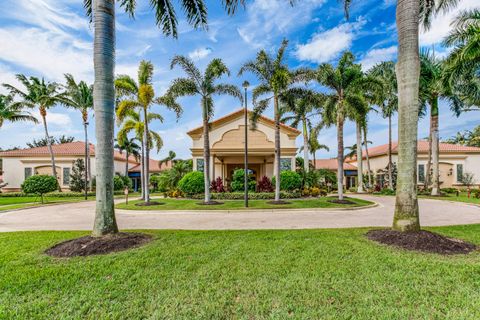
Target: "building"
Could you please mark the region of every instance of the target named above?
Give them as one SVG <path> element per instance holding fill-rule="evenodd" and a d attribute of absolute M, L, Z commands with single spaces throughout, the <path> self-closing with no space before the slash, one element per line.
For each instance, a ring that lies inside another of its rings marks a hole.
<path fill-rule="evenodd" d="M 209 142 L 210 148 L 210 179 L 221 177 L 224 183 L 228 184 L 235 169 L 244 168 L 245 128 L 245 109 L 240 109 L 225 116 L 210 122 Z M 248 155 L 249 169 L 258 181 L 264 176 L 271 178 L 275 173 L 275 121 L 269 118 L 260 115 L 255 129 L 252 125 L 250 118 L 252 111 L 248 111 Z M 280 136 L 281 170 L 295 170 L 295 157 L 297 152 L 296 139 L 301 131 L 281 123 L 280 128 Z M 193 161 L 193 170 L 203 171 L 204 164 L 203 153 L 204 148 L 203 127 L 198 127 L 186 133 L 192 138 L 191 154 Z"/>
<path fill-rule="evenodd" d="M 357 167 L 350 163 L 344 162 L 343 166 L 344 178 L 344 184 L 347 189 L 357 186 Z M 315 162 L 315 169 L 324 169 L 332 171 L 337 173 L 338 165 L 337 158 L 332 158 L 330 159 L 317 159 Z"/>
<path fill-rule="evenodd" d="M 474 175 L 476 185 L 480 185 L 480 148 L 444 143 L 439 143 L 439 162 L 440 188 L 453 187 L 459 187 L 463 186 L 461 179 L 462 175 L 468 172 Z M 384 177 L 388 163 L 388 144 L 373 147 L 368 149 L 371 170 L 376 176 L 376 183 L 383 186 Z M 417 181 L 420 186 L 424 184 L 428 157 L 429 145 L 427 140 L 419 140 L 417 147 L 418 152 L 417 161 Z M 398 160 L 398 142 L 392 142 L 392 162 L 396 164 Z M 350 159 L 346 159 L 346 162 L 354 166 L 357 166 L 357 159 L 354 157 Z M 364 151 L 363 156 L 363 171 L 367 170 L 366 154 Z"/>
<path fill-rule="evenodd" d="M 1 189 L 4 192 L 9 192 L 20 191 L 21 185 L 25 179 L 32 175 L 39 174 L 52 174 L 52 169 L 50 155 L 47 147 L 32 148 L 15 150 L 0 152 L 0 157 L 3 162 L 3 184 L 8 184 Z M 55 157 L 58 180 L 63 190 L 69 190 L 69 181 L 73 163 L 77 159 L 84 159 L 85 155 L 85 143 L 81 141 L 76 142 L 52 145 L 53 152 Z M 129 157 L 127 164 L 126 155 L 114 150 L 114 169 L 116 174 L 124 175 L 127 168 L 135 186 L 140 186 L 140 164 L 133 156 Z M 91 176 L 95 177 L 95 148 L 93 144 L 89 144 L 90 154 Z M 169 167 L 168 163 L 160 169 L 158 161 L 150 159 L 150 173 L 158 172 Z"/>

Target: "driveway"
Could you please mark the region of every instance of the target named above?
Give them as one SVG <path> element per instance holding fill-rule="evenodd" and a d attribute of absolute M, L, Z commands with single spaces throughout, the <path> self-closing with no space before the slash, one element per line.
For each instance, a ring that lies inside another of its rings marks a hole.
<path fill-rule="evenodd" d="M 385 226 L 390 226 L 392 222 L 395 198 L 364 195 L 356 197 L 376 202 L 379 206 L 355 210 L 345 210 L 313 209 L 297 210 L 279 209 L 275 211 L 271 210 L 235 211 L 228 212 L 222 211 L 147 211 L 115 210 L 119 229 L 182 229 L 201 230 L 224 229 L 294 229 L 317 228 L 339 228 Z M 0 232 L 36 230 L 91 230 L 93 225 L 95 206 L 95 201 L 55 205 L 0 213 Z M 421 225 L 426 226 L 437 226 L 480 223 L 480 207 L 474 205 L 438 200 L 420 199 Z"/>

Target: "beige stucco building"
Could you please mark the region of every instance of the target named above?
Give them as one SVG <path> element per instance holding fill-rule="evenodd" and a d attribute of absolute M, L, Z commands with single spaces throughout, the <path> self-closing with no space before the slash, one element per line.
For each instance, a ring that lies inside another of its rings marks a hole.
<path fill-rule="evenodd" d="M 210 179 L 221 177 L 226 184 L 230 181 L 233 171 L 237 168 L 244 168 L 244 155 L 245 141 L 244 137 L 245 123 L 245 109 L 240 109 L 232 113 L 210 122 L 210 131 L 209 135 L 211 154 L 210 165 Z M 275 149 L 274 142 L 275 124 L 273 120 L 260 115 L 255 130 L 250 120 L 251 111 L 248 111 L 248 156 L 249 168 L 258 181 L 264 176 L 271 178 L 275 173 Z M 297 151 L 295 140 L 301 131 L 281 123 L 280 130 L 281 162 L 282 170 L 295 170 L 295 158 Z M 203 151 L 204 147 L 203 132 L 203 127 L 199 127 L 187 132 L 192 139 L 192 146 L 191 151 L 193 162 L 193 170 L 203 171 Z"/>

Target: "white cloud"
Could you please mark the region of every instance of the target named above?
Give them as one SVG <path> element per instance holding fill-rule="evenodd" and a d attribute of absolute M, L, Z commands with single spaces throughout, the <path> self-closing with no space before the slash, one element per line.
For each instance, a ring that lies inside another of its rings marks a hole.
<path fill-rule="evenodd" d="M 314 34 L 310 40 L 305 44 L 297 45 L 296 55 L 298 59 L 319 63 L 327 62 L 330 61 L 336 57 L 343 51 L 350 48 L 356 32 L 365 24 L 365 20 L 360 19 L 356 22 L 352 23 L 345 23 L 331 29 Z"/>
<path fill-rule="evenodd" d="M 208 56 L 212 51 L 212 49 L 208 47 L 203 47 L 205 48 L 198 48 L 188 53 L 189 58 L 196 61 L 200 60 Z"/>
<path fill-rule="evenodd" d="M 268 0 L 256 0 L 247 6 L 247 10 L 248 18 L 246 23 L 237 29 L 237 31 L 243 40 L 250 45 L 257 48 L 266 46 L 269 42 L 277 36 L 286 34 L 287 32 L 311 22 L 313 11 L 318 8 L 326 2 L 325 0 L 308 0 L 300 1 L 295 3 L 295 8 L 292 8 L 288 1 Z"/>
<path fill-rule="evenodd" d="M 72 129 L 72 120 L 68 114 L 50 111 L 47 111 L 47 117 L 46 115 L 47 123 L 48 125 L 52 125 L 57 126 L 61 128 L 64 128 L 67 132 L 71 127 Z M 40 121 L 41 117 L 39 112 L 40 111 L 36 110 L 35 111 L 31 113 Z"/>
<path fill-rule="evenodd" d="M 378 49 L 373 49 L 367 52 L 363 58 L 360 62 L 362 65 L 362 69 L 365 71 L 369 69 L 378 63 L 385 61 L 390 61 L 395 59 L 397 52 L 397 48 L 396 46 L 392 46 L 390 47 Z"/>
<path fill-rule="evenodd" d="M 440 14 L 432 20 L 431 26 L 430 30 L 421 32 L 420 37 L 420 44 L 423 46 L 428 46 L 436 44 L 442 42 L 445 37 L 447 36 L 451 29 L 451 23 L 454 19 L 459 13 L 461 11 L 469 9 L 478 8 L 479 4 L 478 0 L 462 0 L 455 9 L 443 14 Z"/>

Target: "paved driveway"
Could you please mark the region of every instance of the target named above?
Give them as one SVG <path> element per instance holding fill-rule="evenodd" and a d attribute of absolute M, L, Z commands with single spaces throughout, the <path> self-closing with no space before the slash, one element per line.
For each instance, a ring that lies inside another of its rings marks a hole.
<path fill-rule="evenodd" d="M 117 210 L 116 215 L 120 229 L 194 229 L 198 230 L 221 229 L 293 229 L 316 228 L 339 228 L 381 226 L 390 226 L 392 221 L 395 197 L 380 197 L 363 195 L 357 197 L 379 203 L 377 207 L 354 210 L 336 210 L 320 209 L 290 210 L 286 209 L 270 210 L 260 210 L 244 212 L 240 211 L 223 212 L 215 211 L 191 211 L 187 212 L 159 211 L 141 211 Z M 0 213 L 0 232 L 31 230 L 91 230 L 93 223 L 95 202 L 81 202 L 36 208 Z M 437 200 L 420 199 L 421 221 L 422 226 L 436 226 L 480 223 L 480 207 L 468 204 Z"/>

